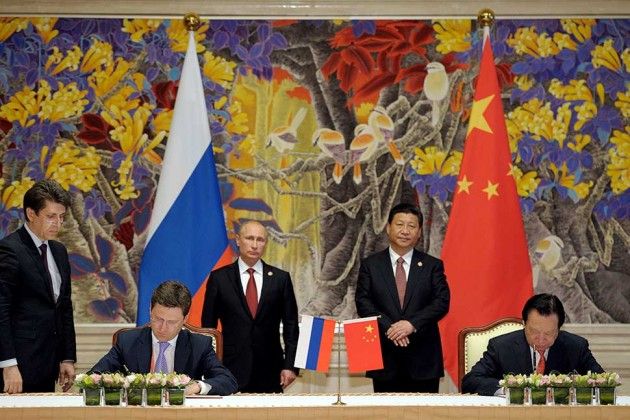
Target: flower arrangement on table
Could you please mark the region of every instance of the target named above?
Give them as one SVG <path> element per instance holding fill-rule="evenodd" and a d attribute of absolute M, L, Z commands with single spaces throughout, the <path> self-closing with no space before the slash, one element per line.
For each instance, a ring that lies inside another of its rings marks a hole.
<path fill-rule="evenodd" d="M 508 400 L 509 404 L 524 404 L 524 388 L 529 386 L 528 376 L 523 374 L 510 374 L 503 375 L 503 379 L 499 380 L 499 386 L 506 388 L 506 396 Z"/>
<path fill-rule="evenodd" d="M 550 385 L 553 389 L 553 395 L 555 404 L 568 405 L 570 401 L 570 389 L 573 385 L 573 381 L 570 375 L 557 373 L 551 373 L 549 376 Z"/>
<path fill-rule="evenodd" d="M 183 374 L 171 373 L 166 375 L 165 382 L 165 387 L 168 393 L 168 400 L 170 405 L 183 405 L 185 398 L 185 389 L 187 385 L 191 383 L 191 378 L 187 375 Z"/>
<path fill-rule="evenodd" d="M 597 388 L 597 392 L 599 399 L 599 403 L 602 405 L 615 405 L 615 388 L 621 384 L 619 374 L 615 372 L 604 372 L 602 373 L 597 373 L 592 375 L 592 381 Z"/>
<path fill-rule="evenodd" d="M 102 376 L 96 373 L 86 374 L 88 373 L 83 373 L 76 376 L 75 381 L 75 386 L 79 388 L 83 396 L 84 405 L 89 406 L 96 406 L 100 405 L 101 395 L 101 386 Z"/>
<path fill-rule="evenodd" d="M 550 376 L 537 373 L 532 373 L 528 379 L 529 385 L 531 389 L 531 403 L 535 405 L 542 405 L 546 404 L 547 400 L 547 388 L 551 386 Z"/>
<path fill-rule="evenodd" d="M 145 378 L 144 374 L 132 373 L 125 377 L 125 386 L 127 389 L 127 405 L 135 406 L 139 406 L 143 405 L 144 401 Z"/>
<path fill-rule="evenodd" d="M 145 373 L 146 397 L 146 404 L 150 406 L 161 405 L 162 403 L 163 388 L 165 387 L 167 374 L 161 373 Z"/>
<path fill-rule="evenodd" d="M 105 405 L 120 405 L 121 399 L 123 399 L 123 390 L 126 386 L 126 380 L 125 376 L 120 373 L 103 373 L 101 376 L 101 383 L 104 390 L 104 399 Z"/>

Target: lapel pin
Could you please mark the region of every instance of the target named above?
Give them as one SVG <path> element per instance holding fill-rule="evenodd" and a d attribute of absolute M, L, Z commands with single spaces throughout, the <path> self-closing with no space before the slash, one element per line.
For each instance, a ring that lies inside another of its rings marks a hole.
<path fill-rule="evenodd" d="M 272 271 L 268 271 L 267 275 L 270 276 L 274 275 L 273 274 L 273 272 Z"/>
<path fill-rule="evenodd" d="M 417 263 L 418 267 L 422 267 L 423 265 L 424 264 L 420 261 Z"/>

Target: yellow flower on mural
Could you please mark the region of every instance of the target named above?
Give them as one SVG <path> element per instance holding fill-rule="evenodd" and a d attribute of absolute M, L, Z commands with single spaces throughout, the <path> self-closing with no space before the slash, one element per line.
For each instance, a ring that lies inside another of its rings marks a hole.
<path fill-rule="evenodd" d="M 26 86 L 10 98 L 9 101 L 0 107 L 0 117 L 12 122 L 17 121 L 24 127 L 28 127 L 35 123 L 35 117 L 37 117 L 42 121 L 47 119 L 53 122 L 81 115 L 88 101 L 85 97 L 88 91 L 81 91 L 74 82 L 67 85 L 59 82 L 59 89 L 53 93 L 48 82 L 42 79 L 39 83 L 41 87 L 36 91 L 32 90 L 30 87 Z"/>
<path fill-rule="evenodd" d="M 590 39 L 592 34 L 591 29 L 596 23 L 595 19 L 561 19 L 560 22 L 564 30 L 568 33 L 572 35 L 575 39 L 581 43 L 585 41 Z"/>
<path fill-rule="evenodd" d="M 12 36 L 14 33 L 22 31 L 28 27 L 29 20 L 24 18 L 10 18 L 2 17 L 0 20 L 0 42 L 3 42 Z"/>
<path fill-rule="evenodd" d="M 518 195 L 522 197 L 529 197 L 537 188 L 541 181 L 538 176 L 537 171 L 530 171 L 524 174 L 521 169 L 514 165 L 510 172 L 513 176 L 516 184 L 517 190 Z"/>
<path fill-rule="evenodd" d="M 134 42 L 140 42 L 145 34 L 156 31 L 159 27 L 162 22 L 161 20 L 153 19 L 123 19 L 123 25 L 122 32 L 129 33 L 130 35 L 130 39 Z"/>
<path fill-rule="evenodd" d="M 24 177 L 23 179 L 14 181 L 2 191 L 2 203 L 5 209 L 20 208 L 23 206 L 23 200 L 24 194 L 36 183 L 29 177 Z M 4 185 L 4 180 L 2 178 L 0 185 L 1 189 Z"/>
<path fill-rule="evenodd" d="M 170 127 L 173 115 L 173 110 L 169 109 L 165 109 L 160 111 L 154 116 L 153 123 L 153 127 L 156 132 L 165 131 L 163 132 L 170 133 Z"/>
<path fill-rule="evenodd" d="M 575 192 L 576 196 L 580 199 L 587 197 L 593 184 L 593 181 L 575 183 L 575 175 L 569 172 L 565 162 L 559 169 L 554 163 L 549 163 L 549 169 L 553 172 L 554 176 L 555 182 L 564 187 Z"/>
<path fill-rule="evenodd" d="M 66 56 L 64 58 L 62 53 L 55 47 L 53 47 L 53 52 L 46 64 L 46 70 L 53 62 L 57 65 L 51 70 L 51 75 L 56 75 L 61 72 L 67 69 L 75 71 L 79 68 L 79 64 L 83 55 L 83 54 L 79 47 L 75 45 L 71 49 L 66 52 Z"/>
<path fill-rule="evenodd" d="M 369 102 L 365 102 L 355 109 L 355 116 L 358 124 L 367 124 L 368 120 L 370 114 L 374 108 L 374 104 Z"/>
<path fill-rule="evenodd" d="M 60 33 L 54 27 L 58 19 L 59 18 L 47 17 L 40 17 L 38 18 L 32 18 L 30 19 L 33 25 L 43 41 L 47 44 Z"/>
<path fill-rule="evenodd" d="M 572 141 L 570 141 L 567 145 L 568 148 L 578 153 L 582 151 L 584 147 L 590 143 L 591 143 L 591 136 L 587 134 L 577 134 Z"/>
<path fill-rule="evenodd" d="M 188 44 L 188 32 L 182 20 L 172 20 L 166 31 L 170 41 L 172 51 L 177 52 L 185 52 Z M 206 20 L 195 32 L 196 49 L 197 53 L 201 53 L 206 50 L 202 42 L 206 37 L 206 33 L 209 28 L 208 22 Z"/>
<path fill-rule="evenodd" d="M 621 68 L 621 59 L 613 46 L 613 39 L 607 39 L 602 45 L 598 45 L 591 51 L 592 63 L 595 68 L 604 67 L 614 72 L 620 72 Z"/>
<path fill-rule="evenodd" d="M 95 38 L 94 41 L 84 56 L 80 68 L 81 72 L 86 73 L 92 72 L 105 66 L 113 60 L 113 47 L 107 42 L 101 41 Z"/>
<path fill-rule="evenodd" d="M 443 54 L 447 54 L 451 52 L 463 52 L 468 50 L 471 45 L 470 37 L 471 33 L 471 20 L 467 19 L 450 19 L 446 20 L 437 20 L 433 22 L 433 29 L 435 30 L 438 41 L 436 48 L 437 51 Z"/>
<path fill-rule="evenodd" d="M 232 134 L 243 135 L 249 132 L 248 119 L 247 113 L 242 111 L 242 106 L 240 101 L 234 100 L 227 109 L 232 118 L 224 125 L 227 131 Z"/>
<path fill-rule="evenodd" d="M 620 110 L 624 118 L 630 118 L 630 87 L 624 92 L 617 92 L 617 99 L 614 103 L 615 107 Z"/>
<path fill-rule="evenodd" d="M 131 66 L 131 64 L 119 56 L 115 62 L 109 61 L 103 70 L 96 71 L 88 77 L 88 83 L 93 88 L 96 95 L 100 97 L 104 96 L 117 86 L 127 73 Z"/>
<path fill-rule="evenodd" d="M 458 175 L 461 163 L 462 153 L 458 151 L 454 151 L 449 154 L 447 159 L 447 153 L 434 146 L 429 146 L 423 149 L 416 147 L 414 150 L 415 157 L 410 162 L 411 165 L 415 172 L 421 175 L 426 175 L 438 173 L 443 176 L 448 175 Z"/>
<path fill-rule="evenodd" d="M 532 79 L 529 75 L 520 75 L 515 77 L 515 82 L 520 90 L 524 91 L 528 91 L 534 85 L 535 81 L 536 80 Z"/>
<path fill-rule="evenodd" d="M 577 120 L 574 125 L 574 130 L 579 131 L 583 126 L 586 123 L 596 116 L 598 111 L 597 106 L 592 102 L 584 102 L 583 104 L 577 105 L 573 108 L 577 113 Z"/>
<path fill-rule="evenodd" d="M 137 98 L 133 99 L 129 99 L 129 96 L 135 92 L 135 89 L 131 86 L 125 85 L 114 94 L 109 97 L 104 103 L 104 108 L 107 110 L 111 110 L 130 111 L 136 109 L 140 104 L 140 99 Z"/>
<path fill-rule="evenodd" d="M 131 157 L 129 154 L 116 171 L 119 175 L 118 181 L 112 181 L 111 184 L 115 187 L 114 190 L 122 200 L 136 199 L 139 195 L 135 187 L 135 183 L 131 175 L 133 164 L 131 161 Z"/>
<path fill-rule="evenodd" d="M 64 140 L 55 149 L 50 158 L 45 169 L 45 174 L 47 178 L 55 179 L 66 191 L 73 186 L 85 192 L 89 192 L 96 183 L 96 176 L 99 171 L 99 168 L 101 159 L 94 147 L 80 148 L 72 140 Z M 43 167 L 47 159 L 49 150 L 47 146 L 44 146 L 41 152 L 40 163 Z"/>
<path fill-rule="evenodd" d="M 578 80 L 570 80 L 569 84 L 565 85 L 559 80 L 554 78 L 551 82 L 548 91 L 556 97 L 568 101 L 584 101 L 593 102 L 593 95 L 585 80 L 584 79 Z"/>
<path fill-rule="evenodd" d="M 560 50 L 565 49 L 576 51 L 578 45 L 569 34 L 561 33 L 553 33 L 553 39 L 556 44 Z"/>
<path fill-rule="evenodd" d="M 237 64 L 224 58 L 217 56 L 210 52 L 205 52 L 204 57 L 203 74 L 212 81 L 220 85 L 225 89 L 229 89 L 234 79 L 234 70 Z"/>
<path fill-rule="evenodd" d="M 616 146 L 608 150 L 610 161 L 607 167 L 607 173 L 611 180 L 610 181 L 613 193 L 620 194 L 624 192 L 630 188 L 630 126 L 626 126 L 625 131 L 614 130 L 610 142 Z"/>

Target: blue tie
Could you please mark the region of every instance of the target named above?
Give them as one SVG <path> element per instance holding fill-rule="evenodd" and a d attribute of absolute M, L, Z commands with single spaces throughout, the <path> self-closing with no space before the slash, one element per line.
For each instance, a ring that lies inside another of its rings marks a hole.
<path fill-rule="evenodd" d="M 165 352 L 170 345 L 169 342 L 158 342 L 159 346 L 159 350 L 158 355 L 156 360 L 154 372 L 169 373 L 168 367 L 165 355 Z"/>

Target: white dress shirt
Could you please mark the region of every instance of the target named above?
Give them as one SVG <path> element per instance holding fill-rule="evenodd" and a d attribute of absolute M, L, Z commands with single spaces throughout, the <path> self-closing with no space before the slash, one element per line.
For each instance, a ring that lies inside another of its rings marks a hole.
<path fill-rule="evenodd" d="M 257 291 L 257 298 L 260 302 L 260 299 L 263 281 L 263 265 L 261 260 L 258 260 L 252 267 L 255 271 L 253 272 Z M 246 292 L 247 285 L 250 277 L 248 270 L 250 268 L 239 256 L 238 263 L 241 282 L 244 295 Z"/>
<path fill-rule="evenodd" d="M 413 252 L 415 250 L 411 249 L 409 252 L 402 256 L 400 256 L 389 246 L 389 253 L 391 261 L 393 273 L 395 278 L 396 272 L 397 262 L 398 258 L 402 257 L 404 261 L 403 268 L 405 272 L 406 278 L 408 280 Z"/>

